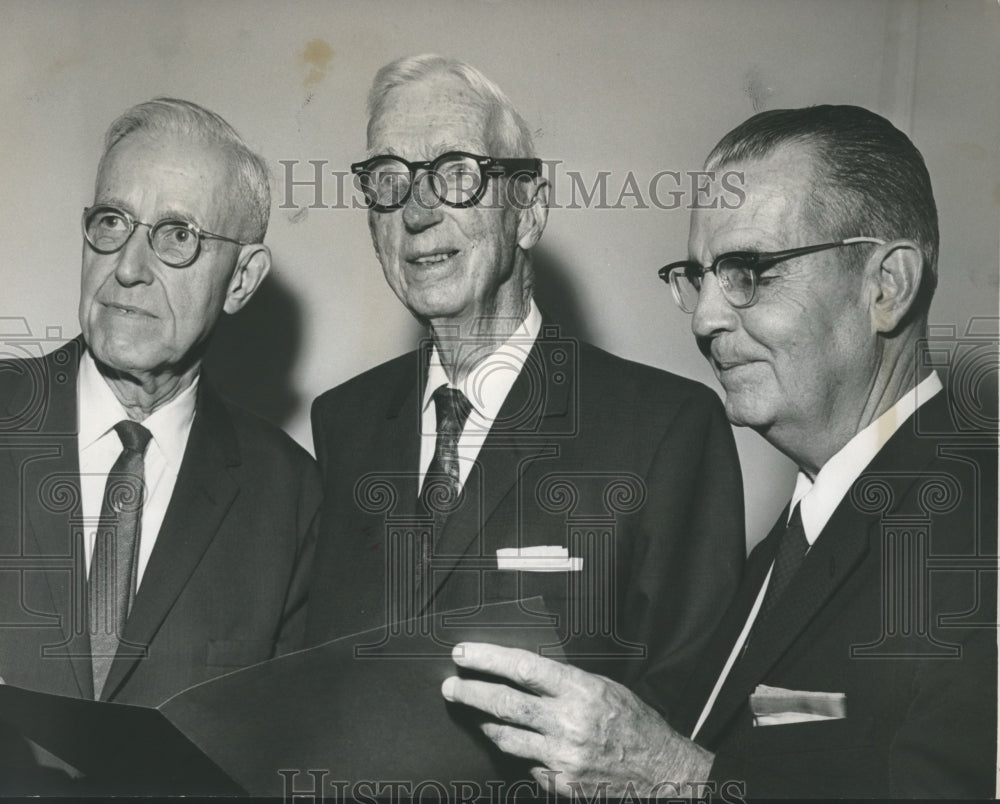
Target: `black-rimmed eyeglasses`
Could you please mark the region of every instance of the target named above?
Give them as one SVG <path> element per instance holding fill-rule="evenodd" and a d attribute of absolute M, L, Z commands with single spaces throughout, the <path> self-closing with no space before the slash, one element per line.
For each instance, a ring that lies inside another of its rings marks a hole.
<path fill-rule="evenodd" d="M 387 212 L 404 207 L 411 194 L 418 170 L 426 170 L 426 180 L 436 200 L 454 208 L 465 208 L 479 203 L 485 193 L 489 179 L 506 175 L 515 178 L 533 178 L 541 174 L 541 160 L 525 158 L 496 158 L 451 150 L 429 161 L 409 161 L 393 155 L 378 155 L 351 165 L 352 172 L 357 175 L 368 206 L 380 212 Z"/>
<path fill-rule="evenodd" d="M 840 241 L 796 248 L 775 252 L 762 252 L 740 251 L 721 254 L 706 268 L 696 261 L 690 260 L 671 263 L 658 270 L 658 276 L 670 285 L 676 303 L 685 313 L 693 313 L 697 305 L 705 273 L 714 273 L 724 297 L 734 308 L 745 308 L 753 305 L 757 297 L 758 280 L 761 273 L 777 263 L 797 257 L 837 247 L 864 243 L 882 245 L 884 241 L 876 238 L 866 237 L 852 237 Z"/>
<path fill-rule="evenodd" d="M 139 221 L 126 211 L 106 205 L 84 208 L 82 223 L 84 236 L 91 247 L 100 254 L 109 254 L 119 251 L 128 241 L 137 226 L 145 226 L 150 247 L 159 259 L 167 265 L 176 268 L 182 268 L 191 265 L 199 257 L 202 239 L 220 240 L 244 247 L 247 243 L 203 230 L 191 222 L 172 219 L 164 219 L 152 224 Z"/>

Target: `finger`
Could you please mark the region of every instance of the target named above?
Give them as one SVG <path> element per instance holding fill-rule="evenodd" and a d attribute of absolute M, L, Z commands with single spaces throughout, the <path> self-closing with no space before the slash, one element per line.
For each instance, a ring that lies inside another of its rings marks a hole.
<path fill-rule="evenodd" d="M 481 724 L 480 728 L 487 737 L 494 742 L 499 749 L 505 753 L 514 756 L 546 763 L 547 749 L 546 737 L 536 732 L 513 726 L 499 723 L 488 722 Z"/>
<path fill-rule="evenodd" d="M 541 790 L 549 793 L 571 798 L 578 798 L 577 791 L 572 788 L 562 780 L 563 772 L 558 770 L 553 770 L 546 767 L 532 767 L 529 772 L 533 779 L 538 783 Z"/>
<path fill-rule="evenodd" d="M 447 700 L 475 708 L 497 719 L 529 728 L 538 729 L 543 725 L 542 700 L 534 695 L 514 689 L 504 684 L 454 677 L 449 677 L 442 685 L 442 695 Z"/>
<path fill-rule="evenodd" d="M 554 696 L 567 689 L 568 674 L 576 669 L 521 649 L 504 647 L 486 643 L 463 642 L 453 648 L 452 657 L 456 664 L 462 667 L 509 679 L 520 686 L 543 695 Z"/>

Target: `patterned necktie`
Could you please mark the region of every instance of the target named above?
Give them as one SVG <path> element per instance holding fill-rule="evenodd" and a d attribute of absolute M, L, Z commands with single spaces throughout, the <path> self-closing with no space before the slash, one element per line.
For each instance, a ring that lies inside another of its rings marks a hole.
<path fill-rule="evenodd" d="M 100 699 L 136 591 L 138 546 L 144 491 L 144 453 L 152 434 L 140 424 L 126 419 L 114 426 L 124 448 L 107 477 L 89 575 L 89 619 L 95 700 Z"/>
<path fill-rule="evenodd" d="M 800 506 L 797 504 L 782 536 L 774 562 L 770 580 L 754 628 L 758 627 L 771 612 L 793 577 L 800 567 L 809 547 L 801 519 Z"/>
<path fill-rule="evenodd" d="M 459 468 L 458 443 L 471 409 L 469 401 L 460 390 L 441 385 L 434 391 L 433 398 L 436 412 L 437 434 L 434 456 L 428 468 L 421 491 L 421 500 L 427 510 L 434 515 L 436 520 L 445 516 L 455 505 L 461 490 Z"/>

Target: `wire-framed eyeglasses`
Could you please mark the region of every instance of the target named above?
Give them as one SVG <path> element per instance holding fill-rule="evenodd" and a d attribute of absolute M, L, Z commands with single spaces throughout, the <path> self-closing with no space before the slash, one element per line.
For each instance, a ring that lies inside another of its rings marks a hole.
<path fill-rule="evenodd" d="M 100 254 L 110 254 L 119 251 L 128 241 L 138 226 L 145 226 L 150 247 L 159 259 L 167 265 L 176 268 L 186 267 L 195 262 L 200 254 L 202 239 L 220 240 L 242 246 L 249 244 L 238 240 L 206 231 L 188 221 L 172 219 L 163 219 L 153 224 L 139 221 L 126 211 L 110 205 L 97 205 L 84 209 L 82 221 L 83 233 L 90 247 Z"/>

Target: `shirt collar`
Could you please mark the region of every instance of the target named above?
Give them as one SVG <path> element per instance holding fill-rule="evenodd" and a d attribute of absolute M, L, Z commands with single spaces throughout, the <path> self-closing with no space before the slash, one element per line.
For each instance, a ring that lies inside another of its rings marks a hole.
<path fill-rule="evenodd" d="M 479 361 L 458 386 L 469 401 L 474 411 L 487 421 L 495 420 L 516 379 L 524 365 L 541 329 L 542 317 L 533 299 L 529 302 L 529 312 L 524 320 L 504 343 L 493 352 Z M 451 385 L 441 362 L 436 346 L 432 349 L 421 409 L 425 411 L 432 402 L 434 391 L 442 385 Z"/>
<path fill-rule="evenodd" d="M 100 372 L 91 354 L 86 349 L 81 358 L 78 383 L 78 441 L 81 452 L 87 449 L 109 433 L 117 423 L 129 417 L 127 413 Z M 199 379 L 197 375 L 191 385 L 169 402 L 141 422 L 151 432 L 152 439 L 170 467 L 178 472 L 194 417 Z"/>
<path fill-rule="evenodd" d="M 801 516 L 806 537 L 811 546 L 853 484 L 890 438 L 917 409 L 943 389 L 937 372 L 932 372 L 928 377 L 901 397 L 891 408 L 857 434 L 825 463 L 813 481 L 801 469 L 798 474 L 789 511 L 789 516 L 797 504 L 801 504 Z"/>

